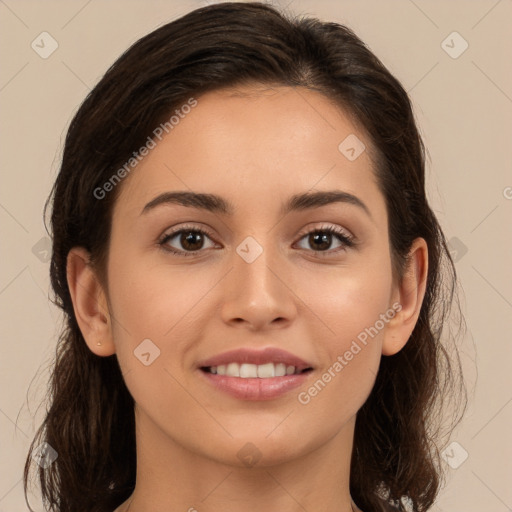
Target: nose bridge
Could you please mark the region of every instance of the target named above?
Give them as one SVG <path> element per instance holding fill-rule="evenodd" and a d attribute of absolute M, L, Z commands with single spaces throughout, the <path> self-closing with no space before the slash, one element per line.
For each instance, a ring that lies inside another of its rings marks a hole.
<path fill-rule="evenodd" d="M 271 234 L 257 237 L 264 240 L 260 243 L 255 236 L 248 236 L 237 246 L 231 278 L 234 282 L 228 297 L 224 297 L 223 313 L 225 321 L 239 321 L 244 320 L 255 326 L 261 326 L 277 319 L 283 319 L 290 320 L 295 314 L 293 295 L 279 274 L 280 263 L 278 252 L 274 247 L 269 247 Z"/>
<path fill-rule="evenodd" d="M 279 293 L 275 268 L 279 266 L 277 260 L 277 252 L 270 242 L 271 235 L 267 234 L 262 240 L 263 235 L 258 236 L 261 243 L 253 236 L 248 236 L 237 246 L 236 250 L 239 260 L 235 259 L 235 272 L 239 276 L 241 289 L 253 296 L 252 299 L 258 301 L 266 295 L 269 301 L 276 293 Z"/>

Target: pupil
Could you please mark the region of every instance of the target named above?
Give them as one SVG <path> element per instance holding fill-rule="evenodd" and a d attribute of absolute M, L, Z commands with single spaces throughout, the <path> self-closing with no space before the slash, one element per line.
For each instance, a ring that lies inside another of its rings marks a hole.
<path fill-rule="evenodd" d="M 312 245 L 318 241 L 318 239 L 321 239 L 320 244 L 323 246 L 319 249 L 323 250 L 328 248 L 330 244 L 329 241 L 328 241 L 331 235 L 329 234 L 317 234 L 319 233 L 310 235 L 310 243 L 312 243 Z"/>
<path fill-rule="evenodd" d="M 201 236 L 203 236 L 199 233 L 190 232 L 186 233 L 183 233 L 182 238 L 182 246 L 191 250 L 196 250 L 201 247 L 193 247 L 194 243 L 199 243 L 200 246 L 201 244 Z M 193 246 L 191 248 L 190 245 L 192 245 Z"/>

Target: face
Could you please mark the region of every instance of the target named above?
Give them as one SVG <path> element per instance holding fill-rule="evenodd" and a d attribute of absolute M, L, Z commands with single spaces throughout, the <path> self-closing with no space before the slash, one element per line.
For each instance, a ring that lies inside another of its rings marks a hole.
<path fill-rule="evenodd" d="M 392 276 L 385 200 L 376 183 L 368 151 L 357 152 L 371 143 L 343 112 L 322 95 L 307 89 L 280 88 L 223 90 L 197 97 L 197 103 L 125 178 L 114 208 L 108 264 L 108 302 L 115 350 L 129 390 L 135 400 L 138 425 L 157 436 L 207 458 L 241 466 L 244 450 L 261 455 L 260 466 L 292 459 L 318 449 L 352 421 L 373 387 L 397 295 Z M 178 192 L 219 196 L 227 207 L 194 207 L 191 198 L 183 205 L 170 194 Z M 293 197 L 308 194 L 302 201 L 290 202 Z M 240 369 L 247 378 L 235 376 Z"/>

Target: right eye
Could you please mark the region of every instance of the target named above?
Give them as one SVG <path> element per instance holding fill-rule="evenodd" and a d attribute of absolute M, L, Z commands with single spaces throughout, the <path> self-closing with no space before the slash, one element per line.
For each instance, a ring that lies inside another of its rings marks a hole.
<path fill-rule="evenodd" d="M 165 233 L 158 243 L 163 249 L 179 256 L 192 256 L 203 250 L 204 241 L 205 237 L 209 238 L 213 235 L 207 231 L 196 226 L 186 226 L 168 233 Z M 169 243 L 175 239 L 183 248 L 175 248 Z"/>

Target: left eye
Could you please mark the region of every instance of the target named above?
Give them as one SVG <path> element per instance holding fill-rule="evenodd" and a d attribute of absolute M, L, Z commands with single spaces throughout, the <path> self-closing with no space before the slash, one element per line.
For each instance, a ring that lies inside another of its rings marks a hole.
<path fill-rule="evenodd" d="M 212 235 L 203 229 L 195 228 L 183 228 L 179 230 L 165 235 L 159 243 L 164 249 L 181 256 L 193 256 L 204 248 L 205 237 L 211 240 Z M 318 228 L 309 231 L 301 236 L 300 241 L 306 239 L 311 246 L 317 245 L 317 250 L 313 249 L 313 252 L 330 254 L 338 252 L 354 245 L 352 236 L 343 230 L 330 226 L 323 228 Z M 331 246 L 333 235 L 341 243 L 335 250 L 328 250 L 327 246 Z M 169 243 L 175 238 L 181 246 L 181 248 L 175 248 Z M 211 247 L 215 245 L 212 241 Z"/>
<path fill-rule="evenodd" d="M 352 247 L 354 244 L 353 237 L 344 231 L 333 227 L 329 226 L 324 228 L 317 228 L 306 233 L 300 240 L 304 240 L 307 236 L 307 240 L 310 245 L 317 245 L 318 251 L 313 251 L 321 253 L 327 252 L 328 254 L 342 250 L 347 247 Z M 335 250 L 328 251 L 326 246 L 331 246 L 333 235 L 340 242 L 340 246 Z M 319 244 L 322 247 L 318 247 Z"/>

